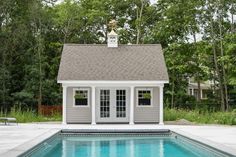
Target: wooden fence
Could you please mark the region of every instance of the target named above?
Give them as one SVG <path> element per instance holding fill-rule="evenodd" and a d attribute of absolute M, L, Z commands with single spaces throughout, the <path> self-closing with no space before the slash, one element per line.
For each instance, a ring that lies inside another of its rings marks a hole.
<path fill-rule="evenodd" d="M 40 105 L 38 109 L 40 114 L 46 116 L 52 116 L 54 114 L 62 114 L 62 105 L 49 105 L 51 106 L 47 105 Z"/>

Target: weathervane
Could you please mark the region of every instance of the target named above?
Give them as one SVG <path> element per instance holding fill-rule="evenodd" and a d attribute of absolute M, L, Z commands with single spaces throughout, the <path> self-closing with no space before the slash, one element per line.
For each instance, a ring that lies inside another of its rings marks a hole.
<path fill-rule="evenodd" d="M 113 19 L 113 20 L 110 21 L 108 25 L 112 30 L 116 29 L 117 25 L 117 21 Z"/>

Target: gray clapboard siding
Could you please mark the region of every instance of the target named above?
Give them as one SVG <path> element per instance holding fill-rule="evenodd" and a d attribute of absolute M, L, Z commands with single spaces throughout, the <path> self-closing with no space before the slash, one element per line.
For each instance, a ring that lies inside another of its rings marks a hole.
<path fill-rule="evenodd" d="M 144 87 L 137 87 L 135 88 L 134 97 L 134 122 L 137 123 L 158 123 L 159 121 L 159 88 L 157 87 L 149 87 L 147 88 L 152 88 L 153 92 L 153 102 L 152 107 L 138 107 L 137 104 L 137 89 L 140 88 L 146 88 Z M 89 107 L 73 107 L 73 100 L 74 102 L 73 95 L 73 89 L 79 87 L 68 87 L 67 90 L 67 103 L 66 107 L 67 123 L 91 123 L 92 116 L 91 111 L 91 90 L 90 88 L 89 97 L 90 101 L 89 102 Z M 127 115 L 129 118 L 129 102 L 128 105 L 127 111 L 128 109 Z M 99 112 L 98 109 L 98 105 L 96 108 L 96 114 L 97 116 Z M 130 90 L 127 90 L 127 93 L 129 97 L 130 95 Z M 96 97 L 98 97 L 97 93 L 96 91 Z M 97 101 L 96 106 L 98 103 Z M 97 117 L 96 120 L 98 120 Z M 85 87 L 88 88 L 90 87 Z"/>
<path fill-rule="evenodd" d="M 137 89 L 140 88 L 146 88 L 144 87 L 137 87 L 135 88 L 134 99 L 134 122 L 137 123 L 158 123 L 159 121 L 159 91 L 159 87 L 147 87 L 153 89 L 153 102 L 152 107 L 143 107 L 137 106 Z"/>
<path fill-rule="evenodd" d="M 77 87 L 68 87 L 67 90 L 67 98 L 66 111 L 66 115 L 67 123 L 91 123 L 92 116 L 91 111 L 91 88 L 89 91 L 89 100 L 90 98 L 89 104 L 90 102 L 89 107 L 74 107 L 73 104 L 74 99 L 73 96 L 73 88 L 79 88 Z M 90 87 L 86 87 L 84 88 L 88 88 Z"/>

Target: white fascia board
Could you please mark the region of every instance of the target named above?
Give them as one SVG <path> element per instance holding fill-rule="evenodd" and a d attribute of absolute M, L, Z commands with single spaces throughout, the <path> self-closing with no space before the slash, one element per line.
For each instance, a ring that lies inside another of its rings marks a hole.
<path fill-rule="evenodd" d="M 163 86 L 165 84 L 169 83 L 169 81 L 84 81 L 68 80 L 58 80 L 58 83 L 60 83 L 66 86 L 76 86 L 80 85 L 81 86 Z"/>

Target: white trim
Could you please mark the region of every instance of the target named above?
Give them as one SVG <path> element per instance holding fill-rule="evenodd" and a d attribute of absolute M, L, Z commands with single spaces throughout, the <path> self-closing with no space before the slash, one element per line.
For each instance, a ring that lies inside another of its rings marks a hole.
<path fill-rule="evenodd" d="M 77 88 L 73 88 L 73 107 L 77 107 L 75 108 L 80 107 L 78 108 L 82 107 L 80 108 L 89 107 L 90 107 L 90 89 L 88 88 L 83 88 L 75 87 Z M 75 97 L 75 92 L 79 90 L 83 91 L 87 91 L 87 95 L 88 93 L 87 98 L 87 102 L 88 100 L 87 105 L 75 105 L 75 100 L 74 95 Z"/>
<path fill-rule="evenodd" d="M 200 93 L 200 98 L 203 99 L 203 93 L 201 88 Z"/>
<path fill-rule="evenodd" d="M 163 108 L 163 89 L 164 85 L 161 86 L 159 86 L 159 90 L 160 100 L 159 101 L 160 105 L 159 103 L 160 107 L 159 120 L 159 124 L 162 125 L 164 124 L 163 121 L 164 116 L 163 118 L 163 111 L 164 113 Z"/>
<path fill-rule="evenodd" d="M 191 95 L 194 96 L 194 88 L 192 88 L 192 92 Z"/>
<path fill-rule="evenodd" d="M 192 89 L 190 88 L 188 88 L 188 94 L 191 95 L 192 91 Z"/>
<path fill-rule="evenodd" d="M 58 80 L 57 83 L 68 84 L 68 85 L 72 84 L 89 85 L 109 85 L 109 84 L 113 86 L 116 85 L 145 85 L 143 86 L 148 85 L 155 86 L 162 84 L 169 83 L 169 81 L 168 80 L 160 81 L 150 81 L 152 80 L 148 81 L 149 80 L 144 81 L 134 80 L 133 81 L 127 80 L 119 81 L 103 80 L 100 81 L 92 80 L 87 81 L 89 80 Z"/>
<path fill-rule="evenodd" d="M 67 98 L 67 86 L 62 85 L 64 86 L 62 86 L 63 90 L 63 108 L 62 113 L 63 111 L 62 116 L 63 114 L 62 119 L 62 124 L 67 124 L 66 114 L 66 110 Z"/>
<path fill-rule="evenodd" d="M 208 95 L 206 94 L 205 96 L 207 97 L 202 97 L 204 96 L 203 91 L 207 91 L 207 89 L 201 89 L 201 99 L 204 100 L 208 99 Z"/>
<path fill-rule="evenodd" d="M 134 86 L 130 86 L 130 116 L 129 114 L 130 117 L 129 124 L 132 124 L 130 125 L 134 124 Z"/>
<path fill-rule="evenodd" d="M 143 108 L 149 107 L 147 108 L 152 107 L 153 107 L 153 88 L 152 88 L 138 87 L 140 88 L 136 88 L 136 107 L 140 107 L 142 108 L 145 107 Z M 138 93 L 140 91 L 150 91 L 151 95 L 151 98 L 150 103 L 152 104 L 148 105 L 140 105 L 138 104 L 139 100 Z"/>
<path fill-rule="evenodd" d="M 96 90 L 95 86 L 93 86 L 91 87 L 92 91 L 92 123 L 90 124 L 95 125 L 96 123 Z"/>

